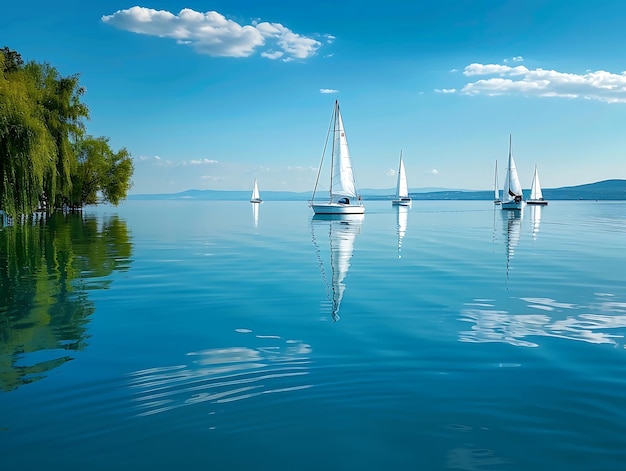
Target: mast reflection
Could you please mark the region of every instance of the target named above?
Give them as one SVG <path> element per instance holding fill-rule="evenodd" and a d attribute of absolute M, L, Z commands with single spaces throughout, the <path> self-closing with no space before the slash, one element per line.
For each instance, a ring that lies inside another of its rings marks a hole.
<path fill-rule="evenodd" d="M 349 269 L 356 238 L 360 231 L 364 218 L 364 214 L 350 215 L 324 215 L 318 214 L 313 217 L 311 222 L 313 243 L 315 245 L 323 281 L 326 285 L 327 297 L 330 306 L 331 316 L 334 321 L 339 320 L 340 307 L 346 287 L 344 281 Z M 330 268 L 330 274 L 326 271 Z"/>

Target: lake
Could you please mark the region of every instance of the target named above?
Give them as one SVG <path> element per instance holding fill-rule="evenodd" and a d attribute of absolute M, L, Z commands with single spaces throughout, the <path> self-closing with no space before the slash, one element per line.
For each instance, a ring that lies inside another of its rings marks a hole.
<path fill-rule="evenodd" d="M 626 202 L 553 201 L 546 207 L 526 206 L 518 216 L 494 206 L 491 201 L 415 201 L 408 211 L 383 201 L 367 202 L 363 219 L 317 219 L 304 202 L 174 201 L 127 201 L 117 208 L 106 206 L 0 228 L 0 470 L 115 469 L 152 470 L 190 469 L 353 470 L 363 469 L 484 470 L 624 470 L 626 458 Z"/>

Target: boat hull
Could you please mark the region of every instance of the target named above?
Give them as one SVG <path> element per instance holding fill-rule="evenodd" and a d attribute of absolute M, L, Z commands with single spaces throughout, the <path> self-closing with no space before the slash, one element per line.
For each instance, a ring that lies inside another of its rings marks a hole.
<path fill-rule="evenodd" d="M 364 214 L 366 208 L 362 205 L 357 205 L 334 203 L 312 203 L 310 205 L 313 210 L 315 214 Z"/>
<path fill-rule="evenodd" d="M 394 199 L 396 200 L 392 200 L 392 205 L 397 206 L 411 206 L 412 204 L 412 200 L 410 199 Z"/>
<path fill-rule="evenodd" d="M 501 209 L 504 210 L 520 210 L 523 208 L 524 202 L 522 201 L 518 202 L 514 201 L 510 201 L 508 202 L 502 202 L 501 205 Z"/>
<path fill-rule="evenodd" d="M 549 201 L 545 200 L 529 200 L 525 202 L 530 205 L 547 205 Z"/>
<path fill-rule="evenodd" d="M 252 199 L 251 198 L 250 203 L 262 203 L 262 200 L 260 199 Z"/>

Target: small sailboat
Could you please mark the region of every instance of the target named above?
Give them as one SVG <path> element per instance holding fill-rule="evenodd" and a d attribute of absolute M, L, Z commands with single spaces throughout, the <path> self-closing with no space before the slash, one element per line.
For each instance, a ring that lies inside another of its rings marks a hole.
<path fill-rule="evenodd" d="M 324 304 L 329 311 L 334 322 L 340 319 L 339 313 L 346 286 L 345 281 L 351 262 L 356 238 L 360 231 L 365 214 L 344 214 L 340 215 L 326 214 L 317 214 L 312 217 L 311 225 L 313 242 L 315 246 L 323 281 L 326 285 L 327 300 Z"/>
<path fill-rule="evenodd" d="M 527 201 L 527 204 L 536 205 L 547 205 L 548 201 L 543 198 L 543 196 L 538 174 L 537 166 L 535 165 L 534 175 L 532 181 L 530 197 Z"/>
<path fill-rule="evenodd" d="M 401 151 L 400 158 L 397 183 L 396 198 L 392 201 L 392 205 L 409 206 L 413 203 L 409 195 L 406 174 Z"/>
<path fill-rule="evenodd" d="M 494 203 L 495 205 L 499 205 L 503 202 L 500 198 L 500 191 L 498 181 L 498 174 L 497 159 L 495 162 L 495 168 L 494 189 Z"/>
<path fill-rule="evenodd" d="M 252 193 L 250 201 L 252 203 L 262 203 L 262 199 L 260 197 L 257 180 L 255 179 Z"/>
<path fill-rule="evenodd" d="M 508 162 L 502 195 L 502 199 L 501 208 L 504 210 L 522 210 L 524 203 L 522 189 L 519 179 L 514 159 L 512 155 L 511 142 L 512 140 L 510 135 Z"/>
<path fill-rule="evenodd" d="M 357 189 L 356 181 L 354 177 L 348 144 L 338 101 L 335 101 L 332 120 L 328 133 L 312 197 L 309 203 L 315 214 L 364 214 L 365 208 Z M 324 156 L 330 136 L 332 135 L 332 143 L 330 169 L 330 182 L 328 199 L 321 201 L 315 200 L 324 162 Z"/>

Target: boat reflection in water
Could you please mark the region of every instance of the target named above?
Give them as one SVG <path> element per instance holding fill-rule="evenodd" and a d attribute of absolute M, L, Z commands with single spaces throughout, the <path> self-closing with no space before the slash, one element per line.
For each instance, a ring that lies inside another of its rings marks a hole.
<path fill-rule="evenodd" d="M 339 320 L 339 311 L 345 288 L 344 280 L 348 272 L 356 238 L 360 231 L 364 218 L 364 214 L 330 215 L 316 214 L 312 219 L 311 225 L 313 242 L 315 246 L 321 272 L 327 291 L 327 297 L 330 307 L 331 315 L 334 321 Z"/>
<path fill-rule="evenodd" d="M 523 211 L 506 211 L 502 213 L 506 229 L 506 239 L 505 243 L 506 251 L 506 272 L 507 280 L 509 274 L 511 261 L 513 257 L 521 235 L 521 224 Z"/>
<path fill-rule="evenodd" d="M 260 204 L 256 203 L 251 203 L 253 219 L 253 228 L 256 229 L 258 228 L 259 216 L 259 210 Z"/>
<path fill-rule="evenodd" d="M 533 240 L 536 240 L 539 231 L 541 219 L 541 215 L 542 207 L 541 205 L 530 205 L 531 218 L 532 222 L 532 232 Z"/>
<path fill-rule="evenodd" d="M 398 205 L 393 207 L 395 207 L 397 211 L 397 222 L 398 244 L 398 258 L 401 258 L 401 254 L 402 242 L 404 237 L 406 233 L 408 221 L 408 215 L 409 207 L 405 205 Z"/>

